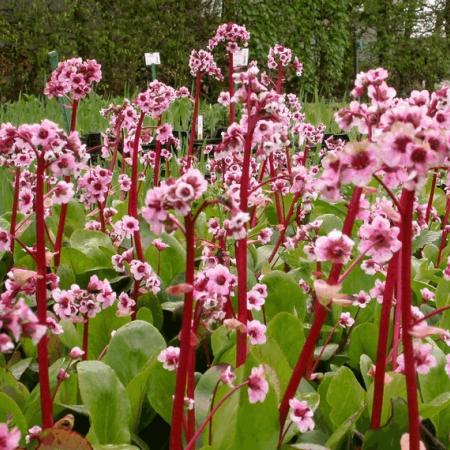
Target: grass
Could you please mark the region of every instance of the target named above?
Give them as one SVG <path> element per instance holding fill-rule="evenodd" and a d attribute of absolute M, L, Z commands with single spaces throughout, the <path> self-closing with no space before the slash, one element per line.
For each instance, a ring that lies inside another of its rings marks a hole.
<path fill-rule="evenodd" d="M 36 123 L 46 118 L 57 123 L 62 127 L 64 126 L 63 116 L 60 105 L 56 99 L 50 99 L 22 94 L 17 102 L 6 102 L 0 106 L 0 123 L 10 122 L 14 125 L 19 125 L 25 123 Z M 78 131 L 82 134 L 105 131 L 108 122 L 98 113 L 101 109 L 112 103 L 118 104 L 122 102 L 122 97 L 114 97 L 105 98 L 93 93 L 89 97 L 80 102 L 77 125 Z M 307 121 L 316 124 L 323 122 L 327 128 L 327 132 L 338 133 L 339 129 L 334 121 L 333 115 L 342 105 L 341 103 L 329 102 L 317 98 L 314 102 L 304 103 L 304 109 Z M 201 104 L 200 112 L 204 115 L 205 131 L 209 131 L 209 134 L 214 135 L 217 129 L 226 126 L 227 120 L 227 113 L 226 109 L 217 104 L 212 105 L 205 102 Z M 192 107 L 188 100 L 180 100 L 173 105 L 166 115 L 165 120 L 171 123 L 178 130 L 188 130 Z"/>

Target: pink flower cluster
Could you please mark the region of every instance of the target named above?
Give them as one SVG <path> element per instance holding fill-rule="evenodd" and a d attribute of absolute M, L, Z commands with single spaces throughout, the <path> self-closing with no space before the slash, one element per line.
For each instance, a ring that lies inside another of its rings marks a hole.
<path fill-rule="evenodd" d="M 16 427 L 9 429 L 7 423 L 0 423 L 0 448 L 3 450 L 16 450 L 19 446 L 20 438 L 21 434 L 19 429 Z"/>
<path fill-rule="evenodd" d="M 351 239 L 340 231 L 336 230 L 332 230 L 327 236 L 322 236 L 317 239 L 315 243 L 315 250 L 314 248 L 315 255 L 318 261 L 328 261 L 334 263 L 346 264 L 349 261 L 354 243 Z"/>
<path fill-rule="evenodd" d="M 102 203 L 105 201 L 106 195 L 109 190 L 112 177 L 111 171 L 100 166 L 95 166 L 86 171 L 78 180 L 78 187 L 81 192 L 80 200 L 88 207 Z"/>
<path fill-rule="evenodd" d="M 191 210 L 191 203 L 200 198 L 207 188 L 207 182 L 199 170 L 195 169 L 189 169 L 178 179 L 172 179 L 162 182 L 160 186 L 148 191 L 145 200 L 145 205 L 142 211 L 142 215 L 146 221 L 150 224 L 152 230 L 156 233 L 161 233 L 165 222 L 171 220 L 168 211 L 172 209 L 184 216 L 188 214 Z"/>
<path fill-rule="evenodd" d="M 156 119 L 162 115 L 169 107 L 176 97 L 176 91 L 171 87 L 157 80 L 153 80 L 149 85 L 147 90 L 138 95 L 134 102 L 140 109 L 143 113 Z"/>
<path fill-rule="evenodd" d="M 76 100 L 81 99 L 88 95 L 92 88 L 93 83 L 101 81 L 101 65 L 94 60 L 88 60 L 84 61 L 80 58 L 74 58 L 60 62 L 55 70 L 52 72 L 51 77 L 44 90 L 44 94 L 51 98 L 54 97 L 61 97 L 67 95 Z"/>
<path fill-rule="evenodd" d="M 77 284 L 73 284 L 68 290 L 54 289 L 52 295 L 55 302 L 53 308 L 55 313 L 62 319 L 67 319 L 76 322 L 83 322 L 87 319 L 91 319 L 97 315 L 100 311 L 113 305 L 116 300 L 116 294 L 112 289 L 108 280 L 101 281 L 96 275 L 92 275 L 86 289 L 80 288 Z"/>
<path fill-rule="evenodd" d="M 3 301 L 1 298 L 0 303 L 0 352 L 11 352 L 14 348 L 14 343 L 11 335 L 17 343 L 21 337 L 30 337 L 36 345 L 45 334 L 48 327 L 39 324 L 37 317 L 25 303 L 23 299 L 20 299 L 16 302 Z"/>
<path fill-rule="evenodd" d="M 189 66 L 191 75 L 195 76 L 199 73 L 206 74 L 213 77 L 219 81 L 223 80 L 223 76 L 220 69 L 214 60 L 212 53 L 204 50 L 192 50 L 189 60 Z"/>
<path fill-rule="evenodd" d="M 246 30 L 245 26 L 239 25 L 232 23 L 228 23 L 224 24 L 221 24 L 217 29 L 214 37 L 209 40 L 208 45 L 208 49 L 211 50 L 215 48 L 218 44 L 222 42 L 226 43 L 226 47 L 227 51 L 232 52 L 239 50 L 239 43 L 242 45 L 247 46 L 248 42 L 250 38 L 250 33 Z"/>
<path fill-rule="evenodd" d="M 301 76 L 303 72 L 303 65 L 296 56 L 293 60 L 292 59 L 292 50 L 280 44 L 277 44 L 269 49 L 268 60 L 268 65 L 269 69 L 277 69 L 279 64 L 280 66 L 285 67 L 289 65 L 292 61 L 293 67 L 295 71 L 297 76 Z"/>
<path fill-rule="evenodd" d="M 8 231 L 0 227 L 0 252 L 10 251 L 11 240 L 11 237 Z"/>

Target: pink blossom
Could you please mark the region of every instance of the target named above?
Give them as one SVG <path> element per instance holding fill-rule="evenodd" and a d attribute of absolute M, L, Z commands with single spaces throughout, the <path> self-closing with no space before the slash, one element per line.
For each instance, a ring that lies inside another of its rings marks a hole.
<path fill-rule="evenodd" d="M 165 144 L 171 139 L 173 139 L 173 129 L 171 125 L 169 124 L 164 124 L 157 127 L 156 132 L 157 139 L 160 143 L 164 145 Z"/>
<path fill-rule="evenodd" d="M 167 110 L 176 97 L 176 93 L 173 88 L 157 80 L 153 80 L 149 85 L 148 89 L 145 91 L 140 93 L 135 100 L 135 104 L 140 108 L 142 112 L 154 118 L 158 118 L 161 114 Z"/>
<path fill-rule="evenodd" d="M 159 362 L 163 363 L 163 367 L 167 370 L 171 371 L 175 371 L 178 366 L 180 351 L 179 347 L 170 346 L 165 349 L 161 351 L 157 358 Z"/>
<path fill-rule="evenodd" d="M 135 232 L 139 231 L 139 223 L 137 219 L 131 216 L 124 215 L 120 221 L 116 222 L 114 227 L 116 232 L 120 235 L 122 235 L 127 238 L 131 238 Z"/>
<path fill-rule="evenodd" d="M 399 227 L 392 226 L 388 220 L 380 216 L 376 216 L 371 223 L 364 223 L 359 230 L 359 235 L 361 239 L 359 246 L 359 250 L 363 253 L 371 256 L 375 262 L 380 263 L 388 261 L 401 247 L 401 243 L 397 238 L 400 231 Z"/>
<path fill-rule="evenodd" d="M 259 232 L 258 237 L 258 241 L 262 244 L 264 245 L 269 243 L 272 237 L 273 232 L 271 228 L 270 227 L 266 227 Z"/>
<path fill-rule="evenodd" d="M 119 186 L 120 186 L 120 190 L 124 192 L 128 192 L 131 188 L 131 181 L 130 177 L 126 174 L 120 174 L 118 178 Z"/>
<path fill-rule="evenodd" d="M 6 423 L 0 423 L 0 446 L 1 450 L 16 450 L 19 446 L 20 437 L 20 433 L 19 428 L 15 427 L 9 430 Z"/>
<path fill-rule="evenodd" d="M 428 288 L 424 288 L 420 290 L 422 297 L 423 301 L 427 302 L 434 301 L 435 297 L 435 293 L 428 289 Z"/>
<path fill-rule="evenodd" d="M 69 183 L 61 180 L 57 184 L 53 189 L 52 203 L 57 204 L 64 204 L 68 203 L 74 197 L 73 183 Z"/>
<path fill-rule="evenodd" d="M 349 312 L 344 312 L 346 313 L 341 313 L 339 321 L 339 325 L 343 328 L 350 328 L 354 325 L 355 321 Z"/>
<path fill-rule="evenodd" d="M 240 211 L 233 215 L 231 219 L 226 219 L 224 222 L 224 227 L 226 230 L 228 235 L 232 236 L 236 240 L 244 239 L 246 237 L 247 233 L 245 225 L 249 220 L 250 216 L 248 213 Z"/>
<path fill-rule="evenodd" d="M 258 345 L 266 343 L 266 326 L 257 320 L 252 320 L 247 322 L 247 334 L 250 339 L 250 344 L 254 345 Z"/>
<path fill-rule="evenodd" d="M 57 379 L 60 381 L 63 381 L 69 378 L 70 376 L 69 372 L 66 370 L 62 368 L 60 368 L 57 375 Z"/>
<path fill-rule="evenodd" d="M 257 291 L 253 289 L 247 293 L 247 309 L 260 311 L 265 302 L 265 298 Z"/>
<path fill-rule="evenodd" d="M 78 359 L 82 357 L 85 353 L 81 348 L 77 347 L 73 347 L 70 351 L 69 353 L 69 357 L 72 359 Z"/>
<path fill-rule="evenodd" d="M 432 354 L 433 348 L 431 344 L 414 343 L 414 356 L 415 368 L 418 374 L 427 375 L 432 368 L 437 366 L 437 362 L 436 358 Z M 396 370 L 398 372 L 404 373 L 405 368 L 404 357 L 403 353 L 397 357 L 397 362 L 398 366 Z"/>
<path fill-rule="evenodd" d="M 0 251 L 8 251 L 10 250 L 11 240 L 9 233 L 5 229 L 1 228 L 0 228 Z"/>
<path fill-rule="evenodd" d="M 130 316 L 133 311 L 134 307 L 136 303 L 129 295 L 123 292 L 119 295 L 118 299 L 118 303 L 117 306 L 118 307 L 116 315 L 120 317 L 121 316 Z"/>
<path fill-rule="evenodd" d="M 154 239 L 152 242 L 152 243 L 158 251 L 163 251 L 168 248 L 169 248 L 169 245 L 164 242 L 160 239 Z"/>
<path fill-rule="evenodd" d="M 147 263 L 146 262 L 142 262 L 139 260 L 132 260 L 130 264 L 130 269 L 131 273 L 133 276 L 134 280 L 139 281 L 146 279 L 151 276 L 152 272 L 151 266 Z"/>
<path fill-rule="evenodd" d="M 230 365 L 229 365 L 221 372 L 220 379 L 223 383 L 231 387 L 233 386 L 233 383 L 236 378 L 236 376 L 232 369 Z"/>
<path fill-rule="evenodd" d="M 380 279 L 376 279 L 374 285 L 374 287 L 370 290 L 370 294 L 372 298 L 376 298 L 377 302 L 381 304 L 383 300 L 384 291 L 385 287 L 385 282 L 381 281 Z"/>
<path fill-rule="evenodd" d="M 214 294 L 221 295 L 230 295 L 232 289 L 234 285 L 235 278 L 230 272 L 228 268 L 218 263 L 215 267 L 209 268 L 205 271 L 205 275 L 207 279 L 207 287 L 208 291 Z"/>
<path fill-rule="evenodd" d="M 370 295 L 366 292 L 362 290 L 358 293 L 359 294 L 354 295 L 353 305 L 355 306 L 359 306 L 360 308 L 364 308 L 369 304 L 371 299 Z"/>
<path fill-rule="evenodd" d="M 315 427 L 315 423 L 313 419 L 314 414 L 311 408 L 309 407 L 307 402 L 298 400 L 295 398 L 289 399 L 289 403 L 291 410 L 290 417 L 293 423 L 298 427 L 299 431 L 303 433 L 309 431 L 313 430 Z"/>
<path fill-rule="evenodd" d="M 341 231 L 333 230 L 326 236 L 321 236 L 316 240 L 314 253 L 318 261 L 328 261 L 334 263 L 340 263 L 345 264 L 349 260 L 354 243 L 348 236 L 344 235 Z"/>
<path fill-rule="evenodd" d="M 219 95 L 218 99 L 217 100 L 218 103 L 225 107 L 228 107 L 230 104 L 230 95 L 228 91 L 222 91 Z"/>
<path fill-rule="evenodd" d="M 264 401 L 269 389 L 269 385 L 265 378 L 264 370 L 264 366 L 260 364 L 260 366 L 252 368 L 251 373 L 248 379 L 248 390 L 249 402 L 253 404 Z"/>
<path fill-rule="evenodd" d="M 203 50 L 192 50 L 189 60 L 189 66 L 191 75 L 196 76 L 198 72 L 209 75 L 219 80 L 223 80 L 223 76 L 220 69 L 214 60 L 213 56 L 210 52 Z"/>

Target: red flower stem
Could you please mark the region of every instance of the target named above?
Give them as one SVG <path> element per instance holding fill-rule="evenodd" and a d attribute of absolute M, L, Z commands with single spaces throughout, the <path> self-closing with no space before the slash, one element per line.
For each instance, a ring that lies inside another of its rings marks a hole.
<path fill-rule="evenodd" d="M 286 160 L 287 170 L 290 177 L 292 174 L 291 161 L 290 157 L 289 146 L 286 146 L 285 151 Z"/>
<path fill-rule="evenodd" d="M 236 242 L 236 254 L 238 293 L 237 303 L 238 309 L 238 320 L 242 323 L 246 325 L 248 320 L 247 299 L 247 236 L 241 239 Z M 242 168 L 242 173 L 240 183 L 240 210 L 247 213 L 248 207 L 248 198 L 250 171 L 251 151 L 253 133 L 257 120 L 257 116 L 248 116 L 248 127 L 244 147 L 244 156 Z M 246 332 L 238 331 L 237 336 L 236 361 L 236 368 L 245 362 L 247 354 L 247 336 Z M 250 111 L 249 106 L 246 110 Z"/>
<path fill-rule="evenodd" d="M 115 167 L 119 148 L 121 139 L 122 125 L 122 120 L 120 120 L 117 125 L 116 129 L 114 150 L 110 164 L 110 172 L 114 172 Z"/>
<path fill-rule="evenodd" d="M 380 320 L 377 352 L 376 367 L 374 381 L 374 392 L 372 412 L 371 423 L 371 428 L 376 429 L 380 427 L 381 423 L 381 416 L 384 391 L 384 381 L 386 369 L 387 353 L 389 333 L 390 317 L 395 284 L 397 277 L 399 253 L 397 252 L 390 261 L 387 272 L 385 288 L 383 295 L 383 300 Z"/>
<path fill-rule="evenodd" d="M 161 159 L 161 143 L 157 137 L 156 141 L 155 152 L 155 163 L 153 177 L 153 187 L 159 186 L 160 161 Z M 160 126 L 162 121 L 162 117 L 160 116 L 158 120 L 158 126 Z"/>
<path fill-rule="evenodd" d="M 416 373 L 412 337 L 409 332 L 412 326 L 413 320 L 411 309 L 412 304 L 411 285 L 412 232 L 412 227 L 413 211 L 415 192 L 404 189 L 402 195 L 404 198 L 402 218 L 402 248 L 401 257 L 402 263 L 401 278 L 402 292 L 401 290 L 402 328 L 402 339 L 404 355 L 404 359 L 408 406 L 409 430 L 409 445 L 410 450 L 420 450 L 420 421 L 418 408 L 417 387 Z"/>
<path fill-rule="evenodd" d="M 11 218 L 10 225 L 10 235 L 15 236 L 16 227 L 17 219 L 18 205 L 20 186 L 20 169 L 16 168 L 15 172 L 14 189 L 14 194 L 13 201 Z M 11 239 L 11 243 L 10 248 L 11 253 L 14 253 L 14 239 Z"/>
<path fill-rule="evenodd" d="M 194 104 L 194 108 L 191 126 L 189 142 L 188 149 L 188 168 L 191 167 L 193 158 L 194 150 L 194 146 L 196 131 L 198 117 L 201 88 L 202 73 L 200 70 L 196 75 L 196 82 Z"/>
<path fill-rule="evenodd" d="M 310 147 L 308 144 L 306 144 L 304 150 L 303 159 L 302 164 L 303 162 L 303 166 L 306 166 L 307 159 L 309 155 Z"/>
<path fill-rule="evenodd" d="M 66 221 L 68 206 L 68 202 L 61 205 L 60 215 L 55 243 L 55 250 L 54 263 L 56 268 L 58 268 L 60 263 L 61 255 L 61 251 L 64 234 L 64 230 Z M 78 100 L 74 99 L 72 103 L 71 121 L 70 132 L 74 132 L 76 128 L 77 117 L 78 107 Z M 71 176 L 65 176 L 63 181 L 70 182 Z"/>
<path fill-rule="evenodd" d="M 445 306 L 438 308 L 431 312 L 421 318 L 417 319 L 413 322 L 413 326 L 414 326 L 423 321 L 428 320 L 428 319 L 445 311 L 446 310 L 450 309 L 450 305 L 445 305 Z"/>
<path fill-rule="evenodd" d="M 211 412 L 211 411 L 214 407 L 215 400 L 217 393 L 221 380 L 219 379 L 216 384 L 213 391 L 210 404 L 209 412 Z M 213 428 L 213 424 L 212 417 L 209 422 L 208 439 L 208 445 L 212 447 L 212 439 L 213 435 L 212 434 Z"/>
<path fill-rule="evenodd" d="M 276 212 L 277 212 L 278 224 L 280 224 L 284 223 L 284 220 L 282 208 L 282 200 L 280 192 L 277 190 L 276 192 L 275 190 Z M 273 161 L 273 155 L 272 152 L 269 156 L 269 164 L 270 174 L 271 178 L 276 178 L 277 176 Z"/>
<path fill-rule="evenodd" d="M 401 313 L 401 294 L 402 290 L 401 281 L 401 276 L 402 270 L 401 266 L 402 262 L 401 257 L 399 257 L 398 266 L 397 278 L 396 285 L 396 301 L 394 315 L 394 325 L 392 347 L 391 356 L 392 368 L 394 371 L 397 367 L 397 361 L 398 351 L 400 344 Z M 400 248 L 400 255 L 402 250 Z"/>
<path fill-rule="evenodd" d="M 191 335 L 192 329 L 191 329 L 193 314 L 193 291 L 185 293 L 182 326 L 180 337 L 180 351 L 179 364 L 177 370 L 175 394 L 172 415 L 170 439 L 170 450 L 182 450 L 182 435 L 184 411 L 184 399 L 188 374 L 188 369 L 192 348 Z M 192 214 L 190 212 L 185 218 L 186 254 L 186 264 L 185 283 L 193 285 L 194 281 L 195 261 L 195 224 L 192 218 Z"/>
<path fill-rule="evenodd" d="M 14 239 L 22 248 L 35 262 L 37 262 L 37 258 L 35 254 L 31 252 L 28 248 L 19 238 L 15 237 L 14 238 Z"/>
<path fill-rule="evenodd" d="M 330 342 L 339 324 L 339 320 L 333 327 L 326 339 L 324 343 L 318 356 L 314 362 L 311 368 L 308 370 L 307 377 L 308 378 L 310 377 L 312 373 L 314 373 L 317 366 L 320 362 L 322 356 L 326 348 Z"/>
<path fill-rule="evenodd" d="M 234 76 L 233 78 L 234 68 L 233 54 L 234 53 L 230 52 L 228 53 L 229 57 L 229 79 L 228 77 L 229 85 L 229 90 L 230 100 L 234 95 L 235 90 L 234 87 Z M 235 120 L 235 103 L 230 101 L 229 110 L 229 124 L 231 125 Z"/>
<path fill-rule="evenodd" d="M 82 359 L 84 361 L 88 359 L 88 353 L 89 333 L 89 318 L 85 316 L 85 320 L 83 324 L 83 338 L 82 349 L 84 352 Z"/>
<path fill-rule="evenodd" d="M 295 206 L 300 196 L 300 193 L 295 193 L 287 215 L 284 221 L 282 230 L 280 232 L 278 239 L 270 256 L 268 260 L 269 264 L 270 264 L 277 253 L 278 250 L 280 246 L 284 241 L 285 235 L 291 219 L 294 211 Z"/>
<path fill-rule="evenodd" d="M 104 233 L 106 233 L 106 224 L 104 214 L 104 204 L 101 203 L 103 202 L 98 202 L 99 213 L 99 217 L 101 226 L 101 231 Z"/>
<path fill-rule="evenodd" d="M 446 246 L 448 233 L 446 230 L 446 228 L 449 222 L 450 210 L 450 196 L 447 196 L 445 213 L 442 225 L 442 231 L 441 240 L 440 242 L 438 254 L 435 266 L 437 267 L 441 264 L 440 263 L 442 257 L 442 254 Z"/>
<path fill-rule="evenodd" d="M 316 303 L 316 308 L 314 320 L 309 333 L 292 374 L 279 408 L 280 434 L 284 428 L 285 423 L 289 410 L 289 400 L 294 397 L 301 380 L 310 364 L 314 354 L 314 350 L 327 316 L 328 309 L 320 303 Z M 350 236 L 359 208 L 359 204 L 362 191 L 361 187 L 355 187 L 351 199 L 342 231 L 346 235 Z M 339 275 L 342 269 L 342 264 L 336 263 L 332 265 L 327 282 L 331 285 L 336 284 L 339 278 Z"/>
<path fill-rule="evenodd" d="M 278 63 L 277 71 L 276 90 L 277 93 L 280 94 L 282 93 L 283 83 L 283 67 L 281 63 Z"/>
<path fill-rule="evenodd" d="M 438 172 L 436 171 L 433 175 L 433 176 L 429 197 L 425 216 L 425 220 L 426 224 L 429 224 L 430 219 L 431 215 L 431 211 L 433 203 L 435 193 L 438 177 Z"/>
<path fill-rule="evenodd" d="M 36 225 L 36 248 L 37 270 L 36 292 L 37 314 L 40 325 L 47 326 L 47 295 L 46 276 L 47 268 L 45 238 L 45 217 L 44 194 L 45 163 L 43 154 L 39 154 L 37 160 L 35 203 Z M 48 367 L 48 336 L 46 333 L 39 342 L 37 347 L 38 353 L 39 378 L 42 425 L 45 430 L 53 425 L 52 406 Z"/>
<path fill-rule="evenodd" d="M 237 391 L 248 384 L 248 381 L 246 381 L 236 386 L 224 396 L 210 412 L 204 421 L 200 426 L 192 438 L 188 443 L 184 450 L 191 450 L 195 448 L 196 441 L 200 436 L 217 411 L 225 402 L 229 398 Z"/>

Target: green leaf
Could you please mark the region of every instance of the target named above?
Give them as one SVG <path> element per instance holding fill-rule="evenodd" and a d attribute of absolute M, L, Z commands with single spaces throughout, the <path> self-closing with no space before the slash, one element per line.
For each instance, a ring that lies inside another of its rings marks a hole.
<path fill-rule="evenodd" d="M 27 389 L 23 384 L 16 380 L 14 376 L 4 368 L 0 368 L 0 393 L 4 393 L 14 400 L 19 406 L 22 410 L 30 395 Z"/>
<path fill-rule="evenodd" d="M 6 423 L 8 422 L 11 427 L 18 427 L 21 433 L 21 439 L 22 445 L 24 442 L 24 438 L 27 433 L 27 429 L 28 429 L 26 420 L 21 410 L 15 401 L 4 393 L 0 391 L 0 423 Z"/>
<path fill-rule="evenodd" d="M 112 367 L 119 378 L 124 385 L 128 384 L 141 370 L 149 361 L 155 358 L 166 345 L 164 339 L 156 328 L 147 322 L 136 320 L 123 326 L 117 330 L 110 343 L 106 354 L 103 361 L 111 367 Z"/>
<path fill-rule="evenodd" d="M 445 409 L 450 405 L 450 392 L 444 392 L 430 401 L 420 405 L 420 415 L 423 419 L 427 419 L 431 418 L 435 416 Z"/>
<path fill-rule="evenodd" d="M 327 441 L 325 445 L 331 450 L 335 450 L 339 449 L 341 444 L 346 436 L 353 428 L 359 418 L 362 414 L 365 408 L 365 404 L 361 404 L 358 410 L 345 420 L 332 434 Z"/>
<path fill-rule="evenodd" d="M 213 447 L 222 450 L 239 450 L 246 449 L 273 450 L 276 446 L 279 432 L 278 411 L 278 401 L 271 383 L 268 394 L 263 403 L 250 404 L 246 387 L 239 390 L 228 399 L 216 413 L 213 422 Z M 258 364 L 250 354 L 244 367 L 236 371 L 237 379 L 236 384 L 242 382 L 250 373 L 251 368 Z M 231 389 L 227 386 L 222 386 L 218 391 L 216 403 Z M 266 376 L 269 371 L 266 367 Z"/>
<path fill-rule="evenodd" d="M 372 360 L 376 359 L 378 340 L 378 327 L 373 323 L 365 322 L 356 326 L 352 331 L 348 348 L 348 355 L 351 365 L 355 368 L 359 367 L 360 359 L 363 354 L 368 355 Z"/>
<path fill-rule="evenodd" d="M 267 285 L 268 291 L 268 296 L 265 305 L 267 317 L 269 320 L 275 316 L 278 312 L 287 312 L 293 314 L 297 313 L 302 320 L 304 318 L 306 310 L 306 295 L 300 288 L 292 276 L 286 273 L 279 271 L 274 271 L 264 276 L 263 283 Z"/>
<path fill-rule="evenodd" d="M 413 240 L 412 247 L 412 251 L 414 252 L 422 248 L 426 245 L 435 243 L 439 241 L 441 235 L 441 231 L 436 231 L 428 230 L 426 229 L 421 232 L 418 237 L 417 237 Z"/>
<path fill-rule="evenodd" d="M 341 230 L 342 228 L 343 223 L 342 219 L 337 216 L 335 215 L 337 214 L 324 214 L 315 218 L 314 220 L 321 220 L 322 224 L 320 228 L 320 234 L 325 235 L 335 229 L 337 230 Z"/>
<path fill-rule="evenodd" d="M 79 377 L 79 384 L 81 397 L 88 410 L 91 421 L 91 429 L 92 437 L 95 443 L 106 444 L 121 444 L 130 442 L 130 431 L 129 426 L 131 414 L 129 401 L 124 387 L 113 370 L 107 365 L 99 361 L 86 361 L 78 364 L 77 369 Z"/>
<path fill-rule="evenodd" d="M 153 409 L 169 424 L 171 420 L 173 397 L 175 391 L 176 375 L 174 371 L 169 371 L 163 368 L 162 364 L 154 364 L 154 367 L 150 374 L 148 385 L 147 397 Z"/>
<path fill-rule="evenodd" d="M 362 450 L 399 450 L 401 436 L 408 431 L 408 417 L 406 401 L 398 399 L 393 401 L 392 406 L 392 413 L 391 417 L 386 425 L 376 430 L 369 430 L 365 435 Z"/>
<path fill-rule="evenodd" d="M 71 248 L 78 250 L 83 253 L 96 263 L 98 267 L 112 268 L 111 255 L 102 250 L 103 247 L 107 250 L 114 250 L 112 246 L 110 238 L 104 233 L 97 231 L 81 229 L 77 229 L 72 234 L 70 238 L 70 244 Z"/>
<path fill-rule="evenodd" d="M 350 417 L 356 413 L 365 402 L 365 393 L 351 370 L 344 366 L 339 369 L 330 381 L 326 397 L 327 401 L 330 406 L 330 418 L 336 427 L 341 425 Z"/>
<path fill-rule="evenodd" d="M 274 340 L 283 352 L 291 367 L 295 365 L 299 356 L 300 351 L 304 343 L 305 339 L 302 322 L 294 315 L 286 312 L 282 312 L 275 315 L 269 323 L 266 334 L 268 340 Z"/>
<path fill-rule="evenodd" d="M 386 374 L 391 378 L 389 382 L 384 384 L 383 401 L 381 417 L 381 424 L 384 425 L 389 419 L 392 413 L 392 407 L 393 401 L 400 399 L 406 399 L 406 388 L 405 379 L 403 375 L 396 373 L 390 372 Z M 369 388 L 367 393 L 368 405 L 368 409 L 371 416 L 372 411 L 374 390 L 374 383 L 372 383 Z"/>

